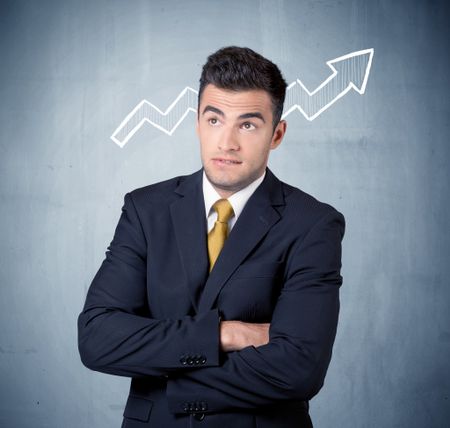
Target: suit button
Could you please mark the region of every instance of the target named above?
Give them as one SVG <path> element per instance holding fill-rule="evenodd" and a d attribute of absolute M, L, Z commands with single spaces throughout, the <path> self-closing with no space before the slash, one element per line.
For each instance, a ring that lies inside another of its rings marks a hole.
<path fill-rule="evenodd" d="M 187 402 L 186 402 L 184 403 L 183 404 L 183 409 L 185 412 L 189 411 L 189 406 Z"/>
<path fill-rule="evenodd" d="M 206 357 L 202 356 L 200 360 L 201 365 L 202 364 L 205 364 L 207 360 Z"/>
<path fill-rule="evenodd" d="M 197 420 L 202 421 L 204 419 L 205 415 L 204 413 L 195 413 L 194 416 Z"/>
<path fill-rule="evenodd" d="M 200 407 L 202 411 L 208 410 L 207 409 L 207 404 L 203 401 L 201 402 L 200 403 Z"/>
<path fill-rule="evenodd" d="M 186 365 L 187 363 L 186 358 L 183 354 L 180 358 L 180 360 L 179 360 L 181 364 Z"/>
<path fill-rule="evenodd" d="M 192 365 L 194 361 L 192 361 L 194 360 L 190 357 L 187 358 L 187 363 L 188 365 Z"/>

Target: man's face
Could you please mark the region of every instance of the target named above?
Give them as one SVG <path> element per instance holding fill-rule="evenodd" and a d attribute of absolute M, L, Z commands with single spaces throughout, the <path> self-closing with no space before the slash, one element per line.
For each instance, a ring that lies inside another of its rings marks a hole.
<path fill-rule="evenodd" d="M 280 144 L 286 130 L 286 121 L 281 121 L 273 132 L 273 120 L 272 103 L 269 94 L 263 90 L 232 91 L 218 88 L 210 84 L 205 87 L 201 97 L 197 127 L 197 133 L 199 137 L 201 148 L 201 156 L 204 169 L 209 180 L 222 197 L 226 198 L 245 187 L 263 174 L 267 165 L 270 150 L 274 149 Z"/>

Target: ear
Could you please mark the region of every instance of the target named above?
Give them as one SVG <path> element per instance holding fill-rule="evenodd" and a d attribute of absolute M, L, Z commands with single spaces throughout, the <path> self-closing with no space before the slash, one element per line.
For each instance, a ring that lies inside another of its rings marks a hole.
<path fill-rule="evenodd" d="M 198 114 L 196 120 L 196 124 L 195 128 L 197 136 L 199 137 L 199 119 Z"/>
<path fill-rule="evenodd" d="M 281 120 L 277 125 L 274 131 L 271 142 L 270 147 L 271 151 L 272 150 L 278 147 L 281 143 L 284 136 L 286 132 L 287 127 L 287 123 L 285 120 Z"/>

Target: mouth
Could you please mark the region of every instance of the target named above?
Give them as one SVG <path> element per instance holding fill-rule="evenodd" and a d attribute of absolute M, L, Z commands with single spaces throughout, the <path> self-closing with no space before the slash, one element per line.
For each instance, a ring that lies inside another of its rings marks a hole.
<path fill-rule="evenodd" d="M 232 159 L 220 158 L 213 158 L 212 161 L 217 164 L 222 165 L 237 165 L 243 163 L 240 161 Z"/>

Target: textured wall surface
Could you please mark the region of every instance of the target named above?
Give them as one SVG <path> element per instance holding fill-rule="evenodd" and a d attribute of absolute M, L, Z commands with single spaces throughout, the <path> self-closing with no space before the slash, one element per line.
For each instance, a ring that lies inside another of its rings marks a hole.
<path fill-rule="evenodd" d="M 307 121 L 298 111 L 288 115 L 288 132 L 282 145 L 272 153 L 269 165 L 278 177 L 337 207 L 346 217 L 340 321 L 331 365 L 322 391 L 311 402 L 311 414 L 316 427 L 389 427 L 428 428 L 448 426 L 450 416 L 449 393 L 450 327 L 449 304 L 450 208 L 450 180 L 449 8 L 445 1 L 332 0 L 316 1 L 75 1 L 0 1 L 0 376 L 0 423 L 1 427 L 103 428 L 120 426 L 130 380 L 89 371 L 80 362 L 77 347 L 76 322 L 89 285 L 102 260 L 120 214 L 124 194 L 134 188 L 200 168 L 198 144 L 194 130 L 195 114 L 190 112 L 171 137 L 150 125 L 143 126 L 122 149 L 109 138 L 127 114 L 144 98 L 165 110 L 186 85 L 195 88 L 206 56 L 225 44 L 247 45 L 278 63 L 288 83 L 298 78 L 310 89 L 318 87 L 331 73 L 325 61 L 356 51 L 374 47 L 373 64 L 364 96 L 351 91 L 313 121 Z"/>

